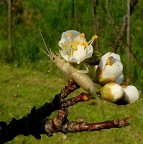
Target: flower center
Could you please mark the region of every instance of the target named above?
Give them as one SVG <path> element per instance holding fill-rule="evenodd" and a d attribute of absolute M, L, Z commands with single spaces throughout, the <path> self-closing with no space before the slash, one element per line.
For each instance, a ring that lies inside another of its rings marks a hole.
<path fill-rule="evenodd" d="M 105 65 L 108 65 L 112 66 L 113 62 L 113 56 L 112 56 L 108 57 L 108 58 Z"/>
<path fill-rule="evenodd" d="M 70 46 L 73 51 L 76 51 L 77 49 L 77 44 L 75 43 L 72 44 L 71 42 Z"/>

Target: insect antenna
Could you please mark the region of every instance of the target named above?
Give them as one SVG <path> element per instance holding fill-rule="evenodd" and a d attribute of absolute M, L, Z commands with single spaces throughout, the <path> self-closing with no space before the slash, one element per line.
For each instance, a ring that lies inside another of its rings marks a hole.
<path fill-rule="evenodd" d="M 47 52 L 41 48 L 42 51 L 49 57 L 50 57 L 51 49 L 50 52 L 47 46 L 43 36 L 40 28 L 39 27 L 40 34 L 45 47 L 47 51 Z"/>
<path fill-rule="evenodd" d="M 50 55 L 54 56 L 56 55 L 52 52 L 51 48 L 49 49 Z"/>

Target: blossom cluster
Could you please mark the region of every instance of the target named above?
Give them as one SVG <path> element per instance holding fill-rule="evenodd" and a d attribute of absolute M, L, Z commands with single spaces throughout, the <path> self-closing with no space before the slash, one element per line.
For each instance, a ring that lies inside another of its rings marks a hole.
<path fill-rule="evenodd" d="M 128 86 L 123 85 L 124 76 L 123 71 L 123 65 L 122 63 L 119 55 L 114 53 L 109 52 L 105 54 L 104 54 L 101 59 L 98 66 L 94 66 L 96 67 L 96 79 L 97 81 L 102 87 L 100 91 L 102 100 L 103 99 L 114 103 L 122 102 L 120 103 L 127 103 L 125 104 L 134 103 L 139 97 L 139 92 L 136 87 L 132 85 L 128 85 Z M 67 62 L 79 64 L 82 62 L 86 59 L 92 57 L 93 51 L 93 47 L 92 45 L 93 41 L 97 39 L 99 37 L 95 34 L 89 42 L 86 41 L 85 35 L 84 33 L 80 33 L 74 30 L 69 30 L 67 31 L 62 33 L 61 39 L 59 42 L 60 50 L 60 54 Z"/>
<path fill-rule="evenodd" d="M 122 63 L 119 55 L 114 53 L 109 52 L 104 55 L 103 55 L 99 64 L 97 68 L 97 78 L 99 82 L 99 83 L 104 84 L 104 85 L 101 90 L 101 97 L 107 101 L 118 103 L 118 102 L 125 103 L 134 103 L 139 97 L 139 92 L 135 86 L 131 85 L 126 86 L 122 84 L 124 79 L 123 70 L 123 65 Z"/>

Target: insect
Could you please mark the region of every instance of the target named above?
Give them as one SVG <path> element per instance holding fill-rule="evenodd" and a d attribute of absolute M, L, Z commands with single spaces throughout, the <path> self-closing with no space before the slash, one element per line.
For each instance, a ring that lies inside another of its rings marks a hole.
<path fill-rule="evenodd" d="M 70 78 L 73 80 L 81 87 L 90 94 L 95 94 L 96 90 L 93 82 L 90 78 L 86 73 L 88 73 L 88 69 L 84 70 L 79 70 L 74 67 L 70 63 L 65 61 L 60 55 L 56 55 L 50 50 L 52 49 L 48 49 L 42 34 L 40 30 L 40 32 L 41 36 L 44 43 L 45 47 L 47 51 L 46 53 L 42 48 L 42 51 L 49 57 L 51 61 L 55 63 L 58 68 Z"/>

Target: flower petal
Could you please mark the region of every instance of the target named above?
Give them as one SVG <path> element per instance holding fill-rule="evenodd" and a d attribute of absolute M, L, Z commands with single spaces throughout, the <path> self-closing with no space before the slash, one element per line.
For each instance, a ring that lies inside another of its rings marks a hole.
<path fill-rule="evenodd" d="M 66 51 L 61 50 L 59 51 L 62 57 L 67 61 L 69 61 L 69 56 L 64 52 Z"/>
<path fill-rule="evenodd" d="M 116 81 L 116 83 L 121 84 L 122 84 L 122 83 L 124 79 L 124 77 L 123 72 L 118 78 Z"/>
<path fill-rule="evenodd" d="M 132 85 L 126 86 L 122 85 L 124 86 L 122 86 L 125 93 L 125 95 L 123 99 L 125 101 L 128 103 L 134 103 L 138 98 L 139 100 L 139 92 L 136 87 Z"/>
<path fill-rule="evenodd" d="M 86 58 L 90 58 L 92 56 L 93 52 L 93 47 L 94 46 L 90 45 L 84 49 L 86 49 L 86 54 L 87 52 Z"/>

